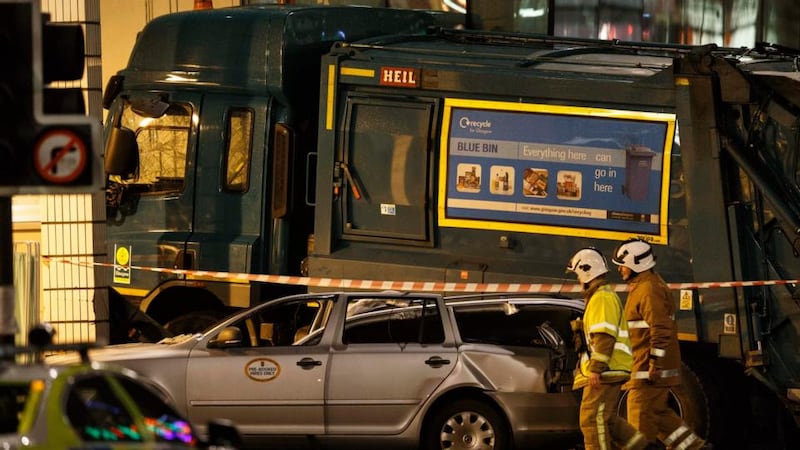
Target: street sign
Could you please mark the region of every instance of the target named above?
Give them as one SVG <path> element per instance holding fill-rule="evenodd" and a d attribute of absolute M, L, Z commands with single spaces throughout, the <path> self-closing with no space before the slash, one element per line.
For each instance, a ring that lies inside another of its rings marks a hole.
<path fill-rule="evenodd" d="M 36 171 L 42 179 L 55 184 L 63 184 L 73 182 L 84 172 L 89 156 L 86 143 L 70 129 L 53 129 L 43 134 L 36 143 L 33 154 Z"/>

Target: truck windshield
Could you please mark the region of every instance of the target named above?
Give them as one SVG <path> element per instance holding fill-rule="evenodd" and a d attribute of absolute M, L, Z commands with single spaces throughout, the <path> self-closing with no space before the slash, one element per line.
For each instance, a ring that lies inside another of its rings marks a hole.
<path fill-rule="evenodd" d="M 193 112 L 191 106 L 184 104 L 171 104 L 164 115 L 156 118 L 146 117 L 135 113 L 130 104 L 126 104 L 121 117 L 121 125 L 134 131 L 139 151 L 139 164 L 137 172 L 129 179 L 121 180 L 137 192 L 163 194 L 183 191 L 187 153 L 191 129 L 191 119 Z"/>

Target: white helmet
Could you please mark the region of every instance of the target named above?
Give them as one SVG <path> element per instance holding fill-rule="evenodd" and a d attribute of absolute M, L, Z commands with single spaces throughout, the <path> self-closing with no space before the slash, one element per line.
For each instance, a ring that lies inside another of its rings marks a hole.
<path fill-rule="evenodd" d="M 608 268 L 604 257 L 596 248 L 583 248 L 573 255 L 568 264 L 566 270 L 576 274 L 579 282 L 585 284 L 608 272 Z"/>
<path fill-rule="evenodd" d="M 631 239 L 621 243 L 616 249 L 612 261 L 618 265 L 627 267 L 636 273 L 640 273 L 652 268 L 656 265 L 655 258 L 650 244 L 640 239 Z"/>

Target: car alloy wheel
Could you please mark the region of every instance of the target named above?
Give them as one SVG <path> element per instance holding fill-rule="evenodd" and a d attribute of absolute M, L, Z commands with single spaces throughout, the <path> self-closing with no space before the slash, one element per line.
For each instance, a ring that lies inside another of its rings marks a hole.
<path fill-rule="evenodd" d="M 451 417 L 444 425 L 441 432 L 441 442 L 443 448 L 464 449 L 493 449 L 495 442 L 495 433 L 491 423 L 479 413 L 472 411 L 463 411 Z"/>
<path fill-rule="evenodd" d="M 484 402 L 466 399 L 442 406 L 431 419 L 426 448 L 431 449 L 464 450 L 505 450 L 508 446 L 509 438 L 504 421 L 494 408 Z"/>

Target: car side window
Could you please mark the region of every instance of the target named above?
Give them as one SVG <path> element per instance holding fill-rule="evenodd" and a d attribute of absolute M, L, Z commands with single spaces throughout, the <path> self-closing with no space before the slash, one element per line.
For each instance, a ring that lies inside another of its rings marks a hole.
<path fill-rule="evenodd" d="M 93 442 L 115 441 L 130 442 L 143 441 L 142 436 L 129 412 L 122 401 L 113 390 L 104 376 L 97 374 L 77 379 L 70 388 L 67 398 L 66 411 L 67 418 L 76 432 L 83 440 Z"/>
<path fill-rule="evenodd" d="M 350 298 L 347 308 L 348 312 L 342 341 L 346 344 L 384 343 L 416 343 L 425 344 L 442 343 L 444 339 L 444 331 L 440 312 L 437 303 L 431 298 L 414 299 L 406 298 L 401 299 L 381 298 Z"/>
<path fill-rule="evenodd" d="M 256 347 L 289 346 L 301 343 L 308 345 L 303 339 L 311 332 L 324 328 L 329 310 L 332 305 L 332 300 L 325 298 L 315 299 L 304 298 L 265 306 L 255 311 L 239 321 L 232 323 L 230 327 L 237 328 L 241 333 L 240 343 L 236 345 L 229 345 L 225 347 Z"/>
<path fill-rule="evenodd" d="M 577 317 L 578 313 L 569 309 L 552 306 L 532 305 L 515 305 L 513 309 L 500 305 L 465 307 L 454 306 L 453 309 L 460 334 L 464 342 L 492 343 L 490 344 L 517 346 L 545 345 L 536 326 L 546 323 L 559 335 L 562 340 L 571 341 L 571 332 L 569 321 Z"/>
<path fill-rule="evenodd" d="M 114 376 L 115 380 L 127 391 L 131 398 L 135 399 L 138 408 L 143 416 L 145 424 L 159 442 L 173 442 L 185 445 L 194 446 L 198 444 L 198 439 L 190 423 L 179 416 L 177 412 L 152 391 L 141 384 L 129 378 L 121 376 Z"/>

